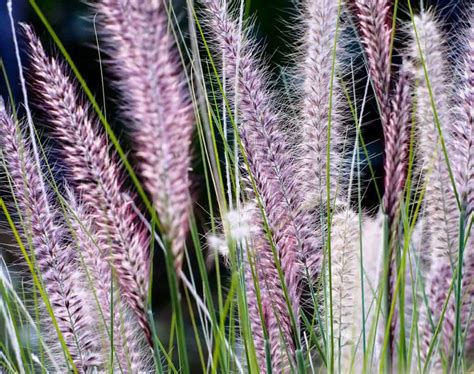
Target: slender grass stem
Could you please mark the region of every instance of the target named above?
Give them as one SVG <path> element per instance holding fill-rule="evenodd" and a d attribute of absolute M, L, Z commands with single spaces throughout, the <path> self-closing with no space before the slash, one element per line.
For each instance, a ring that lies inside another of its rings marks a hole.
<path fill-rule="evenodd" d="M 461 319 L 461 311 L 463 307 L 462 293 L 463 265 L 465 240 L 464 236 L 465 230 L 465 218 L 466 212 L 463 204 L 460 214 L 459 223 L 459 238 L 458 259 L 457 272 L 456 285 L 455 300 L 456 304 L 455 309 L 455 317 L 454 346 L 453 369 L 455 373 L 459 372 L 461 355 L 460 348 L 462 330 Z"/>

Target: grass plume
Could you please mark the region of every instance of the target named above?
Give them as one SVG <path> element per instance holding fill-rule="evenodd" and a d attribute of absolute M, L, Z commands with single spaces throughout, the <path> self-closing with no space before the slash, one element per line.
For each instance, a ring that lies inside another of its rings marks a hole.
<path fill-rule="evenodd" d="M 133 210 L 131 194 L 123 187 L 123 173 L 119 167 L 116 158 L 110 151 L 104 134 L 100 131 L 97 121 L 90 113 L 89 105 L 82 99 L 68 73 L 57 58 L 47 56 L 40 41 L 29 26 L 24 25 L 23 30 L 27 38 L 31 63 L 32 87 L 37 93 L 47 120 L 48 127 L 60 145 L 70 182 L 81 201 L 93 216 L 97 226 L 101 242 L 108 246 L 107 255 L 113 262 L 121 288 L 128 303 L 137 316 L 147 337 L 151 342 L 151 334 L 146 313 L 149 271 L 149 258 L 148 239 L 145 231 Z"/>
<path fill-rule="evenodd" d="M 140 3 L 126 2 L 115 0 L 101 0 L 95 6 L 99 16 L 103 39 L 106 46 L 105 50 L 109 57 L 107 61 L 116 80 L 121 96 L 123 112 L 133 144 L 144 186 L 147 190 L 157 211 L 164 233 L 169 238 L 175 259 L 175 266 L 178 272 L 182 265 L 192 203 L 190 193 L 191 139 L 195 124 L 194 114 L 186 79 L 172 30 L 168 20 L 168 6 L 164 0 L 146 0 Z"/>

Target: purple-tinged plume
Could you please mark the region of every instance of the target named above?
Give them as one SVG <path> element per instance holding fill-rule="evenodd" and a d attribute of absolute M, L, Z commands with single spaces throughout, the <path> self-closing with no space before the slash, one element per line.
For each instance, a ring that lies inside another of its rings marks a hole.
<path fill-rule="evenodd" d="M 263 206 L 284 276 L 289 299 L 296 320 L 299 314 L 300 286 L 303 269 L 300 260 L 301 254 L 319 250 L 312 226 L 313 219 L 302 207 L 305 194 L 300 190 L 294 169 L 294 157 L 289 140 L 282 128 L 282 119 L 276 105 L 275 95 L 271 93 L 262 65 L 255 58 L 255 46 L 245 32 L 240 31 L 239 25 L 228 12 L 223 0 L 206 0 L 204 9 L 207 25 L 215 44 L 216 49 L 224 56 L 223 67 L 223 74 L 228 80 L 228 87 L 235 88 L 231 96 L 236 99 L 239 112 L 239 134 L 242 141 L 251 176 L 255 182 L 257 194 Z"/>
<path fill-rule="evenodd" d="M 420 350 L 422 363 L 426 364 L 428 354 L 431 344 L 433 344 L 434 330 L 439 322 L 441 316 L 441 312 L 446 301 L 451 284 L 453 275 L 451 263 L 439 261 L 434 262 L 430 271 L 430 276 L 427 283 L 427 294 L 429 301 L 429 305 L 422 304 L 420 315 L 421 334 L 420 339 Z M 454 333 L 455 323 L 455 301 L 452 293 L 448 302 L 442 325 L 442 332 L 440 335 L 440 345 L 445 354 L 449 354 L 449 350 Z M 435 351 L 429 362 L 435 372 L 440 372 L 441 368 L 441 358 L 438 351 Z M 434 323 L 434 327 L 431 325 L 430 320 Z"/>
<path fill-rule="evenodd" d="M 70 225 L 76 246 L 71 249 L 78 252 L 88 278 L 84 280 L 93 296 L 90 304 L 96 311 L 101 329 L 97 334 L 97 338 L 101 337 L 102 349 L 108 353 L 106 357 L 110 357 L 111 348 L 113 345 L 114 358 L 113 371 L 132 372 L 150 372 L 149 357 L 146 351 L 147 345 L 144 339 L 144 335 L 140 333 L 135 314 L 131 313 L 122 299 L 112 273 L 113 269 L 106 253 L 107 244 L 101 241 L 96 232 L 96 228 L 91 219 L 86 212 L 86 208 L 77 202 L 74 194 L 70 192 L 68 198 L 70 213 Z"/>
<path fill-rule="evenodd" d="M 219 0 L 205 1 L 209 27 L 218 46 L 225 51 L 225 76 L 236 83 L 237 91 L 234 96 L 238 98 L 238 107 L 241 113 L 239 130 L 250 167 L 250 172 L 256 183 L 258 193 L 261 198 L 280 257 L 291 299 L 296 310 L 298 305 L 298 252 L 304 247 L 311 248 L 315 244 L 308 233 L 298 231 L 308 226 L 311 222 L 301 209 L 302 196 L 296 192 L 295 184 L 290 144 L 281 127 L 282 123 L 279 113 L 275 108 L 275 98 L 269 90 L 263 70 L 252 54 L 254 48 L 239 32 L 238 24 L 228 14 L 223 2 Z"/>
<path fill-rule="evenodd" d="M 359 33 L 363 44 L 368 66 L 369 73 L 378 102 L 383 126 L 388 125 L 390 118 L 390 87 L 391 71 L 390 52 L 392 28 L 391 9 L 391 0 L 347 0 L 349 7 L 353 9 L 359 28 Z"/>
<path fill-rule="evenodd" d="M 268 294 L 265 285 L 261 280 L 263 275 L 262 271 L 274 268 L 274 264 L 271 258 L 271 250 L 265 237 L 262 232 L 254 232 L 251 237 L 249 243 L 243 243 L 244 257 L 245 255 L 244 269 L 245 289 L 247 297 L 248 313 L 251 331 L 257 360 L 261 371 L 265 373 L 266 367 L 265 338 L 264 329 L 267 328 L 266 322 L 269 316 L 268 303 L 269 305 Z M 273 275 L 271 277 L 277 279 L 277 276 Z M 278 290 L 282 286 L 278 283 Z"/>
<path fill-rule="evenodd" d="M 461 319 L 463 328 L 466 332 L 465 351 L 470 352 L 474 347 L 474 320 L 472 310 L 472 306 L 474 298 L 474 256 L 473 252 L 474 248 L 474 236 L 472 232 L 467 240 L 467 244 L 465 250 L 466 254 L 463 269 L 463 282 L 462 286 L 463 298 Z"/>
<path fill-rule="evenodd" d="M 398 213 L 407 175 L 411 124 L 411 110 L 412 92 L 411 88 L 412 74 L 413 67 L 406 62 L 401 67 L 397 84 L 396 91 L 391 101 L 391 110 L 389 122 L 384 131 L 385 143 L 384 172 L 384 188 L 383 203 L 384 211 L 387 215 L 391 225 L 396 224 L 395 220 Z"/>
<path fill-rule="evenodd" d="M 390 232 L 390 255 L 389 286 L 390 300 L 394 297 L 397 273 L 396 251 L 398 247 L 399 221 L 399 211 L 406 180 L 409 160 L 409 147 L 411 128 L 411 108 L 412 92 L 411 88 L 412 74 L 412 66 L 405 61 L 400 69 L 396 90 L 390 101 L 391 105 L 390 119 L 384 130 L 385 147 L 384 154 L 384 184 L 383 209 L 388 218 L 388 225 Z M 399 316 L 398 307 L 396 307 L 391 323 L 390 338 L 394 339 Z M 391 350 L 395 350 L 394 344 L 393 340 Z"/>
<path fill-rule="evenodd" d="M 191 207 L 189 171 L 191 167 L 190 147 L 194 124 L 194 115 L 186 80 L 172 31 L 169 24 L 165 0 L 124 1 L 116 0 L 101 0 L 95 6 L 99 15 L 111 69 L 117 78 L 122 97 L 123 111 L 130 129 L 130 133 L 144 185 L 151 196 L 166 236 L 171 242 L 176 270 L 181 269 Z"/>
<path fill-rule="evenodd" d="M 253 223 L 259 226 L 251 233 L 250 244 L 246 250 L 245 277 L 249 317 L 258 361 L 262 372 L 266 371 L 266 362 L 264 346 L 264 337 L 262 321 L 268 334 L 272 366 L 274 370 L 285 370 L 289 361 L 293 359 L 294 345 L 292 338 L 291 325 L 289 313 L 277 268 L 275 264 L 273 252 L 270 244 L 263 229 L 263 221 L 260 213 L 256 207 L 253 212 Z M 258 306 L 257 288 L 260 295 L 260 311 Z"/>
<path fill-rule="evenodd" d="M 84 275 L 80 268 L 75 253 L 67 244 L 64 225 L 58 212 L 49 200 L 53 196 L 44 196 L 50 193 L 49 188 L 41 184 L 40 172 L 32 154 L 31 145 L 23 136 L 21 126 L 16 124 L 6 109 L 3 101 L 0 97 L 0 143 L 2 156 L 11 181 L 17 207 L 22 220 L 24 242 L 32 246 L 37 267 L 42 277 L 44 286 L 58 326 L 76 368 L 81 373 L 103 368 L 103 357 L 100 352 L 100 347 L 95 339 L 95 322 L 91 308 L 91 300 L 84 287 Z M 47 338 L 57 350 L 58 362 L 64 362 L 64 356 L 56 332 L 50 331 Z M 52 323 L 47 323 L 44 328 L 51 330 Z"/>
<path fill-rule="evenodd" d="M 151 338 L 146 311 L 149 271 L 149 259 L 148 238 L 146 232 L 134 213 L 130 196 L 122 185 L 123 181 L 123 174 L 117 163 L 116 156 L 110 151 L 105 135 L 100 131 L 98 121 L 90 114 L 91 108 L 77 91 L 74 83 L 58 58 L 47 56 L 40 41 L 29 26 L 23 26 L 24 32 L 27 38 L 31 60 L 32 87 L 36 92 L 40 107 L 44 112 L 51 132 L 60 145 L 64 163 L 67 168 L 69 181 L 97 226 L 97 233 L 101 243 L 107 243 L 106 254 L 112 259 L 123 295 L 138 318 L 141 326 L 150 342 Z"/>

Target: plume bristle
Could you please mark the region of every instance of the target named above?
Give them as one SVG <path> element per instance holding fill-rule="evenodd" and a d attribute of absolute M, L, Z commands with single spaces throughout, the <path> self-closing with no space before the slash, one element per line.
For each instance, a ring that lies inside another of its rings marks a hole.
<path fill-rule="evenodd" d="M 423 334 L 421 355 L 422 360 L 426 360 L 429 344 L 434 334 L 428 317 L 428 312 L 436 325 L 439 320 L 441 311 L 445 302 L 453 275 L 451 264 L 457 257 L 459 214 L 453 188 L 449 176 L 447 164 L 438 130 L 438 124 L 447 145 L 449 142 L 448 125 L 451 120 L 447 106 L 448 100 L 449 74 L 446 68 L 446 58 L 444 54 L 445 43 L 439 24 L 431 12 L 423 12 L 413 20 L 418 33 L 412 33 L 412 59 L 419 64 L 415 71 L 416 83 L 416 118 L 419 136 L 419 152 L 422 160 L 426 186 L 425 197 L 425 215 L 429 247 L 431 251 L 431 268 L 426 283 L 430 294 L 428 310 L 422 313 Z M 443 322 L 442 338 L 444 351 L 448 353 L 455 323 L 454 294 L 451 295 Z M 441 358 L 437 355 L 434 360 L 434 369 L 439 368 Z"/>
<path fill-rule="evenodd" d="M 390 53 L 392 28 L 391 11 L 391 2 L 384 0 L 349 0 L 349 6 L 354 10 L 360 33 L 361 40 L 363 45 L 367 60 L 369 73 L 379 105 L 381 119 L 383 127 L 389 124 L 390 117 L 390 91 L 391 69 Z"/>
<path fill-rule="evenodd" d="M 302 51 L 304 57 L 299 68 L 300 72 L 303 76 L 301 112 L 303 168 L 301 176 L 308 184 L 307 189 L 309 198 L 315 201 L 311 203 L 319 205 L 327 200 L 327 182 L 326 169 L 329 168 L 329 187 L 331 204 L 340 196 L 344 196 L 343 177 L 343 160 L 341 150 L 344 134 L 342 126 L 342 96 L 337 75 L 339 64 L 336 57 L 336 42 L 338 38 L 338 33 L 340 6 L 337 1 L 327 0 L 305 1 L 304 9 L 303 24 L 305 28 Z M 328 151 L 330 155 L 330 165 L 326 165 Z M 328 138 L 328 126 L 332 127 Z"/>
<path fill-rule="evenodd" d="M 194 129 L 194 113 L 187 87 L 187 82 L 168 20 L 168 15 L 164 0 L 146 0 L 139 3 L 113 0 L 101 0 L 95 5 L 100 19 L 107 52 L 109 56 L 108 63 L 118 80 L 117 85 L 122 95 L 123 112 L 126 119 L 144 186 L 150 194 L 166 236 L 170 239 L 176 268 L 178 272 L 182 265 L 185 244 L 191 207 L 189 171 L 191 167 L 190 147 L 192 134 Z"/>
<path fill-rule="evenodd" d="M 83 282 L 85 276 L 78 267 L 78 261 L 67 241 L 66 231 L 58 211 L 50 202 L 50 186 L 43 186 L 35 160 L 29 142 L 23 136 L 21 129 L 7 112 L 2 99 L 0 103 L 0 138 L 2 153 L 12 184 L 18 209 L 22 219 L 24 243 L 31 243 L 34 253 L 34 257 L 52 308 L 58 326 L 74 364 L 79 372 L 87 372 L 97 368 L 102 368 L 103 360 L 99 347 L 94 339 L 96 325 L 90 309 L 91 301 Z M 52 333 L 49 337 L 53 346 L 58 350 L 58 363 L 63 356 L 59 339 Z M 45 324 L 44 328 L 51 331 L 51 323 Z"/>
<path fill-rule="evenodd" d="M 90 291 L 94 296 L 94 300 L 90 300 L 97 312 L 102 330 L 103 351 L 107 353 L 106 358 L 110 356 L 110 345 L 113 346 L 116 365 L 112 365 L 114 371 L 135 372 L 149 372 L 151 368 L 148 361 L 145 349 L 146 345 L 143 338 L 137 329 L 137 320 L 135 315 L 129 311 L 121 297 L 113 273 L 113 269 L 107 255 L 104 251 L 107 247 L 106 243 L 102 242 L 96 237 L 95 226 L 87 213 L 85 207 L 78 203 L 73 193 L 69 192 L 68 197 L 71 219 L 71 229 L 78 247 L 73 249 L 79 252 L 88 275 L 87 285 Z"/>
<path fill-rule="evenodd" d="M 59 144 L 70 182 L 80 200 L 86 207 L 88 214 L 92 215 L 98 229 L 97 233 L 100 241 L 108 244 L 107 255 L 112 259 L 123 295 L 136 315 L 150 343 L 151 335 L 146 312 L 146 303 L 148 294 L 149 262 L 148 236 L 134 213 L 130 196 L 122 186 L 123 178 L 115 156 L 111 154 L 105 136 L 99 129 L 97 121 L 90 113 L 91 109 L 82 97 L 78 94 L 74 84 L 63 66 L 56 58 L 47 56 L 40 41 L 29 26 L 23 25 L 24 33 L 28 41 L 29 52 L 31 59 L 32 86 L 41 102 L 41 108 L 45 113 L 50 130 Z"/>

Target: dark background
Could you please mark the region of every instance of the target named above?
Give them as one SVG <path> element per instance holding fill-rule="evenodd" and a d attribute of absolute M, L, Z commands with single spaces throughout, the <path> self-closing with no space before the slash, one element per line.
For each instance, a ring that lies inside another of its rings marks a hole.
<path fill-rule="evenodd" d="M 78 0 L 36 0 L 38 4 L 57 33 L 97 98 L 102 103 L 101 90 L 101 79 L 94 31 L 91 20 L 93 15 L 90 7 Z M 254 34 L 266 48 L 266 53 L 274 68 L 287 64 L 295 44 L 295 34 L 291 28 L 295 18 L 297 0 L 246 0 L 246 14 L 254 16 L 256 27 Z M 18 77 L 17 64 L 14 53 L 9 20 L 7 15 L 6 0 L 0 0 L 0 55 L 6 68 L 6 73 L 13 90 L 16 103 L 21 102 L 21 94 Z M 377 183 L 381 183 L 383 146 L 381 128 L 378 122 L 375 101 L 371 100 L 366 107 L 368 111 L 363 132 L 377 177 Z M 154 306 L 157 328 L 163 338 L 168 334 L 169 310 L 168 295 L 165 273 L 159 270 L 154 281 Z M 464 18 L 466 6 L 473 4 L 470 0 L 434 0 L 424 1 L 425 7 L 432 5 L 437 7 L 444 20 L 448 39 L 453 35 L 452 29 L 459 27 L 459 21 Z M 32 23 L 46 45 L 52 46 L 53 42 L 48 42 L 49 36 L 26 0 L 13 0 L 15 21 Z M 118 133 L 122 133 L 120 123 L 114 123 L 114 91 L 107 86 L 107 74 L 106 76 L 106 101 L 112 124 Z M 373 183 L 369 182 L 364 203 L 366 208 L 374 207 L 378 204 Z M 178 16 L 185 26 L 185 17 L 184 0 L 174 0 L 173 5 Z M 403 0 L 400 3 L 399 14 L 400 18 L 408 18 L 407 2 Z M 7 94 L 3 73 L 0 77 L 0 93 L 4 98 Z M 419 1 L 413 0 L 414 9 L 419 8 Z M 366 81 L 361 79 L 360 88 L 362 92 Z M 396 45 L 399 49 L 403 44 L 403 40 L 398 40 Z M 160 257 L 155 265 L 160 269 Z M 364 78 L 365 73 L 361 72 L 360 78 Z M 193 334 L 190 326 L 188 334 Z M 126 136 L 122 138 L 126 144 Z M 18 36 L 21 45 L 21 35 Z M 21 57 L 26 61 L 26 56 Z M 449 42 L 455 43 L 455 39 Z"/>

